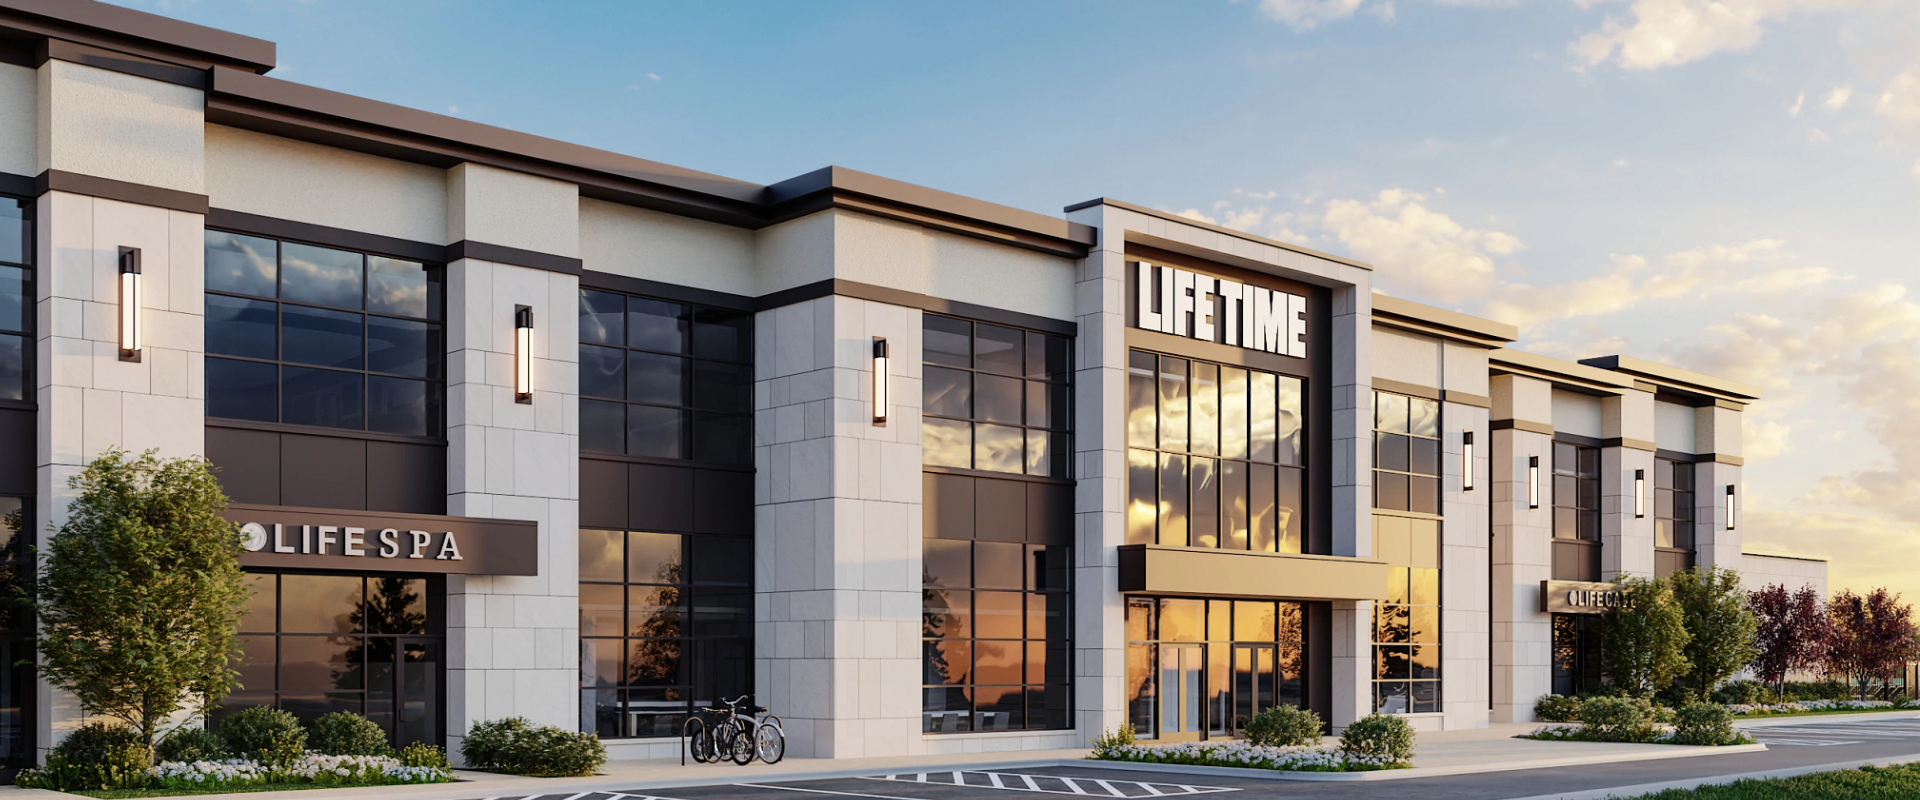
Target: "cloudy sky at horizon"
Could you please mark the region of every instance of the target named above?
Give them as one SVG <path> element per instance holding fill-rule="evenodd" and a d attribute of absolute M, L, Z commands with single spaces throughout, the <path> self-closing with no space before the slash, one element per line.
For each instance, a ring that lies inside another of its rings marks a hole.
<path fill-rule="evenodd" d="M 770 183 L 832 163 L 1047 213 L 1095 196 L 1113 196 L 1371 262 L 1384 292 L 1519 324 L 1523 349 L 1562 358 L 1627 353 L 1761 386 L 1767 397 L 1747 414 L 1744 530 L 1749 547 L 1829 555 L 1834 588 L 1885 586 L 1920 597 L 1920 290 L 1913 287 L 1920 241 L 1920 0 L 1074 0 L 936 5 L 880 2 L 542 3 L 475 0 L 249 2 L 245 0 L 119 0 L 126 5 L 277 41 L 283 78 L 739 178 Z"/>

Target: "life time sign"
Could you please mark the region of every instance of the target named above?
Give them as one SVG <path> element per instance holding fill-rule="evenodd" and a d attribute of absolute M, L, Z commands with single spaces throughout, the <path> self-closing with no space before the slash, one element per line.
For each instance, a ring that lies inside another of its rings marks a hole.
<path fill-rule="evenodd" d="M 460 574 L 537 575 L 537 524 L 526 521 L 263 506 L 233 505 L 225 516 L 238 525 L 243 535 L 242 566 L 279 567 L 357 571 Z"/>
<path fill-rule="evenodd" d="M 1136 328 L 1299 358 L 1307 358 L 1307 301 L 1306 297 L 1168 266 L 1142 261 L 1135 262 L 1137 305 Z"/>

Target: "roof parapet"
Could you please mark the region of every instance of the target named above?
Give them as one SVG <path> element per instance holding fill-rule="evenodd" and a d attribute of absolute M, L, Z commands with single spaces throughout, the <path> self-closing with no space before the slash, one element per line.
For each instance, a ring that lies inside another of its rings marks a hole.
<path fill-rule="evenodd" d="M 1754 386 L 1624 355 L 1611 355 L 1584 359 L 1580 363 L 1592 367 L 1633 376 L 1664 391 L 1699 399 L 1721 400 L 1745 404 L 1761 399 L 1761 389 Z"/>

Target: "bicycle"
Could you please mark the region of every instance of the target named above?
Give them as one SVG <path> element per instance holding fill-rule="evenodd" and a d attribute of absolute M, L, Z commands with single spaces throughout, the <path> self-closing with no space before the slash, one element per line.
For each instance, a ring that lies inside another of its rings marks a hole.
<path fill-rule="evenodd" d="M 687 743 L 687 750 L 697 763 L 712 763 L 730 758 L 732 747 L 731 728 L 731 712 L 714 707 L 697 708 L 683 725 L 683 737 Z M 711 721 L 708 717 L 716 717 Z"/>
<path fill-rule="evenodd" d="M 699 717 L 690 718 L 687 724 L 690 751 L 697 762 L 706 763 L 728 760 L 743 766 L 758 758 L 768 764 L 778 763 L 784 756 L 786 744 L 782 721 L 763 707 L 744 705 L 749 696 L 744 695 L 732 700 L 720 699 L 713 708 L 701 709 L 699 713 L 719 716 L 717 721 L 709 722 Z"/>

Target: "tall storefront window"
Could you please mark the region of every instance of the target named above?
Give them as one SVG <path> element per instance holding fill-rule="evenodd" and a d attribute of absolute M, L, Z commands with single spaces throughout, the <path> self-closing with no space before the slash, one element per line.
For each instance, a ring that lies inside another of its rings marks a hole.
<path fill-rule="evenodd" d="M 1557 614 L 1552 616 L 1552 690 L 1555 695 L 1570 696 L 1599 689 L 1602 682 L 1600 654 L 1600 625 L 1603 617 L 1596 615 Z"/>
<path fill-rule="evenodd" d="M 1376 390 L 1374 420 L 1374 462 L 1375 508 L 1438 515 L 1440 511 L 1440 410 L 1438 401 Z"/>
<path fill-rule="evenodd" d="M 438 744 L 444 742 L 445 666 L 444 578 L 433 576 L 321 574 L 250 572 L 252 597 L 239 627 L 240 656 L 234 663 L 241 687 L 224 701 L 220 715 L 259 705 L 281 708 L 309 721 L 336 710 L 363 714 L 386 730 L 396 746 L 416 742 Z"/>
<path fill-rule="evenodd" d="M 1273 373 L 1134 350 L 1129 353 L 1126 541 L 1130 544 L 1152 544 L 1290 553 L 1303 553 L 1302 531 L 1305 523 L 1302 380 Z"/>
<path fill-rule="evenodd" d="M 1433 567 L 1392 566 L 1387 599 L 1374 604 L 1373 644 L 1374 670 L 1374 708 L 1381 713 L 1427 713 L 1440 711 L 1441 646 L 1440 569 Z M 1380 529 L 1392 529 L 1395 525 L 1431 531 L 1437 524 L 1431 521 L 1375 516 L 1375 526 Z M 1414 534 L 1412 538 L 1430 543 L 1437 537 L 1430 532 L 1424 536 Z"/>
<path fill-rule="evenodd" d="M 751 693 L 752 645 L 751 545 L 744 537 L 581 529 L 579 622 L 581 657 L 580 705 L 582 730 L 593 731 L 606 738 L 676 736 L 692 708 Z"/>
<path fill-rule="evenodd" d="M 1177 598 L 1128 597 L 1125 613 L 1126 653 L 1126 693 L 1129 719 L 1139 736 L 1171 741 L 1230 736 L 1259 712 L 1281 704 L 1304 707 L 1307 694 L 1304 668 L 1305 615 L 1302 604 L 1264 600 L 1212 600 Z"/>
<path fill-rule="evenodd" d="M 31 610 L 15 600 L 14 592 L 31 571 L 33 563 L 30 550 L 33 527 L 30 523 L 33 502 L 30 498 L 0 496 L 0 590 L 7 593 L 0 600 L 0 768 L 11 769 L 34 766 L 36 762 L 35 742 L 36 732 L 35 720 L 34 621 Z"/>
<path fill-rule="evenodd" d="M 751 464 L 752 428 L 752 313 L 669 301 L 585 288 L 580 293 L 580 431 L 582 451 L 736 465 Z"/>
<path fill-rule="evenodd" d="M 1661 576 L 1690 569 L 1695 565 L 1694 502 L 1693 463 L 1665 459 L 1655 459 L 1655 521 L 1656 575 Z"/>
<path fill-rule="evenodd" d="M 441 269 L 417 262 L 211 230 L 205 232 L 205 372 L 207 413 L 210 417 L 422 436 L 442 435 L 445 350 Z"/>
<path fill-rule="evenodd" d="M 1600 452 L 1598 448 L 1563 442 L 1554 442 L 1552 463 L 1553 543 L 1553 577 L 1558 580 L 1599 581 L 1601 572 L 1600 543 Z"/>
<path fill-rule="evenodd" d="M 1070 338 L 931 314 L 923 314 L 923 461 L 924 465 L 1057 478 L 1070 478 Z"/>
<path fill-rule="evenodd" d="M 0 401 L 30 402 L 32 398 L 32 377 L 27 367 L 33 348 L 34 291 L 32 281 L 31 259 L 33 255 L 31 201 L 0 197 Z"/>
<path fill-rule="evenodd" d="M 923 539 L 923 731 L 930 733 L 1069 728 L 1072 664 L 1069 630 L 1071 561 L 1068 547 L 967 540 Z"/>

